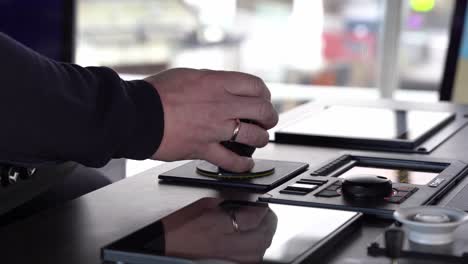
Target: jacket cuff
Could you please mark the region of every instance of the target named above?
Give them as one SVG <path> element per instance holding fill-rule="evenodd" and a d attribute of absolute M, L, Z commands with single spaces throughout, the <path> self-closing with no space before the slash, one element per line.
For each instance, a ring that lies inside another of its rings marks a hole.
<path fill-rule="evenodd" d="M 133 81 L 126 81 L 127 87 L 127 93 L 134 103 L 135 107 L 135 118 L 133 127 L 133 131 L 131 131 L 127 142 L 126 148 L 123 153 L 119 153 L 122 157 L 139 160 L 150 158 L 160 146 L 164 132 L 164 114 L 161 99 L 156 89 L 148 82 L 141 80 L 137 80 Z"/>

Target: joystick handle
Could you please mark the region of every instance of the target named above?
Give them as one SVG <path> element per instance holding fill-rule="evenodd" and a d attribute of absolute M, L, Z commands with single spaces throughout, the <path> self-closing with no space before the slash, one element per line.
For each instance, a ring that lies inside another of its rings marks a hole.
<path fill-rule="evenodd" d="M 224 141 L 220 143 L 226 148 L 241 156 L 250 157 L 251 157 L 254 152 L 256 148 L 251 146 L 240 143 L 233 141 Z M 246 123 L 253 123 L 253 121 L 246 119 L 240 119 L 241 122 Z"/>
<path fill-rule="evenodd" d="M 385 231 L 384 238 L 385 236 L 385 241 L 386 255 L 390 258 L 392 259 L 392 263 L 396 263 L 397 259 L 400 257 L 404 241 L 404 237 L 405 235 L 403 231 L 399 228 L 389 228 Z"/>
<path fill-rule="evenodd" d="M 232 141 L 224 141 L 220 143 L 226 148 L 241 156 L 250 157 L 251 157 L 255 150 L 255 147 L 250 146 L 240 143 Z"/>

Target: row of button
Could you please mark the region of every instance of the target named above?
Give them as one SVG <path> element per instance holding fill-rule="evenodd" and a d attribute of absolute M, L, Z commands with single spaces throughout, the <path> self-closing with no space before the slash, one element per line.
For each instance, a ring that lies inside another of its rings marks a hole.
<path fill-rule="evenodd" d="M 279 192 L 285 194 L 305 195 L 316 189 L 322 185 L 328 182 L 328 180 L 312 179 L 314 180 L 308 179 L 300 179 L 293 184 L 288 186 L 284 189 Z"/>
<path fill-rule="evenodd" d="M 336 181 L 336 182 L 332 184 L 315 195 L 315 196 L 320 197 L 328 197 L 326 198 L 333 197 L 337 197 L 342 195 L 339 192 L 339 191 L 341 187 L 341 181 Z"/>
<path fill-rule="evenodd" d="M 347 162 L 352 158 L 348 155 L 344 155 L 340 157 L 324 166 L 310 173 L 310 175 L 315 176 L 323 175 L 327 175 L 332 172 L 341 167 L 343 163 Z"/>
<path fill-rule="evenodd" d="M 394 189 L 396 192 L 390 197 L 383 198 L 388 202 L 391 203 L 395 203 L 399 204 L 403 202 L 407 199 L 414 193 L 419 189 L 416 187 L 405 186 L 395 187 Z"/>

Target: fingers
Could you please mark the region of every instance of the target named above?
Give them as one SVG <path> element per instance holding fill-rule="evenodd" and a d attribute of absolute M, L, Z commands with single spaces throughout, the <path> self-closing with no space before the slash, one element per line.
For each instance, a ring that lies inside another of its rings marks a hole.
<path fill-rule="evenodd" d="M 240 97 L 235 99 L 236 101 L 232 104 L 231 108 L 231 112 L 232 118 L 248 119 L 253 121 L 265 129 L 269 129 L 273 127 L 277 124 L 278 120 L 278 114 L 270 101 L 264 99 L 252 98 L 242 98 Z"/>
<path fill-rule="evenodd" d="M 261 78 L 250 74 L 238 72 L 228 71 L 214 71 L 219 79 L 219 80 L 223 81 L 223 86 L 228 93 L 239 96 L 260 97 L 269 100 L 271 99 L 271 94 L 269 90 L 266 85 Z"/>
<path fill-rule="evenodd" d="M 269 136 L 268 132 L 264 129 L 259 127 L 259 126 L 252 124 L 241 122 L 239 130 L 235 141 L 237 142 L 256 147 L 262 147 L 266 146 L 269 140 Z"/>
<path fill-rule="evenodd" d="M 251 158 L 247 157 L 240 156 L 229 150 L 224 147 L 218 143 L 213 143 L 208 145 L 206 151 L 203 155 L 203 158 L 207 161 L 224 169 L 229 171 L 236 172 L 244 172 L 248 171 L 253 168 L 254 164 L 253 160 Z"/>
<path fill-rule="evenodd" d="M 278 122 L 278 114 L 270 101 L 264 99 L 243 97 L 237 97 L 231 96 L 228 102 L 221 107 L 218 106 L 215 111 L 219 111 L 221 113 L 220 117 L 225 119 L 232 123 L 233 128 L 235 127 L 234 120 L 237 119 L 245 119 L 249 120 L 265 129 L 269 129 L 275 126 Z"/>
<path fill-rule="evenodd" d="M 219 141 L 226 141 L 231 140 L 235 129 L 239 126 L 238 132 L 236 137 L 234 141 L 245 144 L 251 146 L 258 147 L 262 147 L 266 146 L 269 140 L 269 134 L 265 129 L 258 126 L 254 124 L 242 122 L 241 121 L 239 125 L 236 121 L 231 120 L 227 125 L 223 126 L 223 131 L 219 133 L 223 135 L 218 138 Z"/>

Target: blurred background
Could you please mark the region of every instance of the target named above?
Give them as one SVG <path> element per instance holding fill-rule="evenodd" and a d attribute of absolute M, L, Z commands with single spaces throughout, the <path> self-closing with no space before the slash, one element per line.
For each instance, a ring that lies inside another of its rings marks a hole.
<path fill-rule="evenodd" d="M 148 74 L 172 67 L 188 67 L 246 71 L 260 76 L 267 82 L 290 84 L 369 88 L 376 87 L 376 67 L 379 56 L 379 31 L 382 27 L 383 7 L 382 0 L 183 0 L 78 0 L 76 62 L 85 65 L 104 65 L 112 67 L 121 73 Z M 414 1 L 406 0 L 402 9 L 399 64 L 399 89 L 438 90 L 446 54 L 451 17 L 455 0 L 438 0 Z"/>

